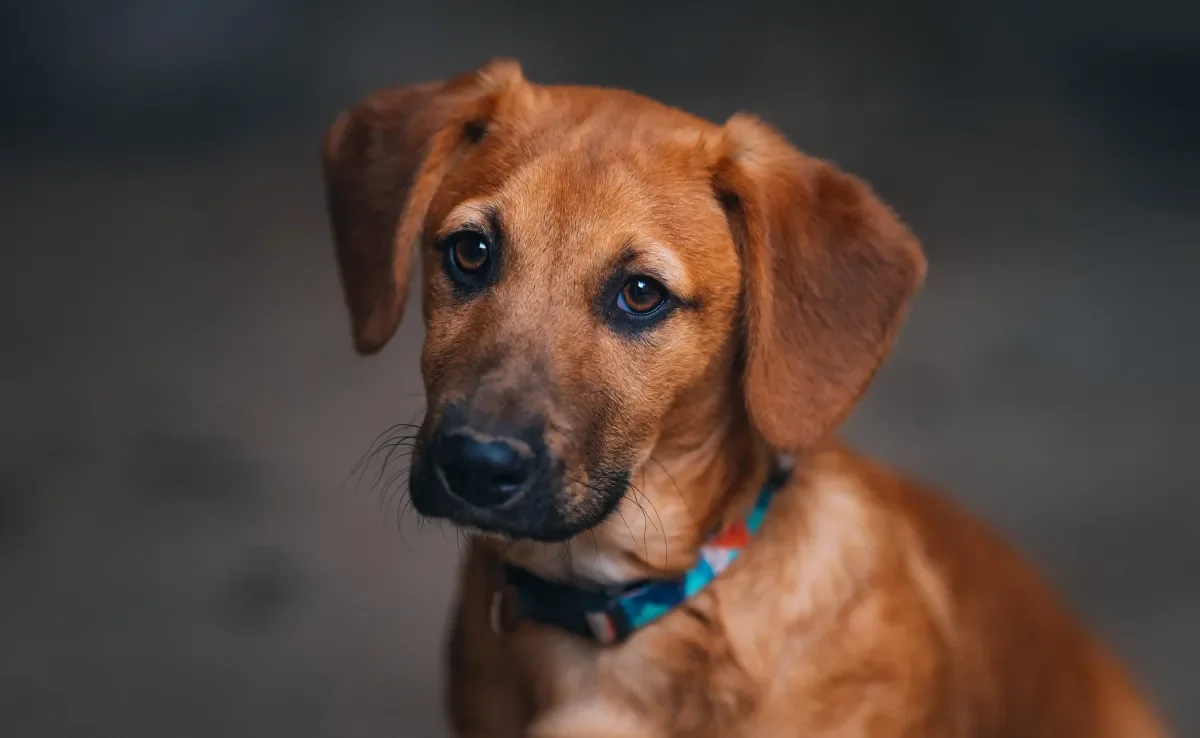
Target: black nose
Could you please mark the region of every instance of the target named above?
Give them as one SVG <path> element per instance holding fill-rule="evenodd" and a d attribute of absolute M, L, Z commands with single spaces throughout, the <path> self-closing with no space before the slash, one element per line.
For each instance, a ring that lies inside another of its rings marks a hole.
<path fill-rule="evenodd" d="M 524 487 L 536 468 L 536 458 L 529 446 L 520 440 L 478 434 L 470 430 L 459 430 L 442 434 L 435 446 L 434 459 L 450 491 L 456 496 L 475 506 L 486 507 L 498 505 L 512 498 Z"/>

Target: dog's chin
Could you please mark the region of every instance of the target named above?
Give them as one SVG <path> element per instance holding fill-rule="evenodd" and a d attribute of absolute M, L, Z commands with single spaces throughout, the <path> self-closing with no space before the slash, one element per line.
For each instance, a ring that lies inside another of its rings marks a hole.
<path fill-rule="evenodd" d="M 614 513 L 628 486 L 628 474 L 604 475 L 605 483 L 575 490 L 565 487 L 560 480 L 547 480 L 524 490 L 512 500 L 494 507 L 476 507 L 452 494 L 434 475 L 414 469 L 410 483 L 412 505 L 416 512 L 426 518 L 448 521 L 463 532 L 506 542 L 526 540 L 547 543 L 567 541 L 601 524 Z"/>

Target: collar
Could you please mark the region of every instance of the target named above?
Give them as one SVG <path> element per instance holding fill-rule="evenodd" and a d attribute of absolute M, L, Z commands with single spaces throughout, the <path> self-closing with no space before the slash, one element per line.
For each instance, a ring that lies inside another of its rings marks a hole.
<path fill-rule="evenodd" d="M 697 563 L 680 577 L 668 580 L 650 580 L 608 589 L 584 589 L 545 580 L 519 567 L 504 565 L 505 587 L 495 592 L 492 599 L 491 624 L 496 633 L 511 632 L 523 618 L 563 630 L 604 645 L 622 642 L 635 631 L 655 621 L 701 591 L 732 563 L 760 528 L 775 494 L 790 477 L 791 462 L 785 459 L 777 462 L 746 517 L 721 530 L 714 532 L 700 548 Z"/>

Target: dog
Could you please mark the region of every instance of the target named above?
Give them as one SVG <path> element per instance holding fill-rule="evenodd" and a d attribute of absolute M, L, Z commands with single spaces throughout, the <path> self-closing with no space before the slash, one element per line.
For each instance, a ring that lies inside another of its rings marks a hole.
<path fill-rule="evenodd" d="M 399 324 L 415 264 L 422 270 L 424 419 L 413 441 L 410 500 L 420 515 L 449 521 L 471 535 L 448 639 L 447 712 L 458 736 L 561 738 L 770 737 L 953 738 L 1152 738 L 1168 731 L 1126 670 L 1010 546 L 943 496 L 859 455 L 833 436 L 885 359 L 926 272 L 917 238 L 866 184 L 825 161 L 803 154 L 768 124 L 742 113 L 720 126 L 624 90 L 530 83 L 516 61 L 497 59 L 472 73 L 380 91 L 338 117 L 324 137 L 323 172 L 339 270 L 357 352 L 368 356 L 385 346 Z"/>

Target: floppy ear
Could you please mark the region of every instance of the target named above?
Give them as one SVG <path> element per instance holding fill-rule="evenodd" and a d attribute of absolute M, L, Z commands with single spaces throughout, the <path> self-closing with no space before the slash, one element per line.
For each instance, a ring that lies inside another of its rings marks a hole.
<path fill-rule="evenodd" d="M 324 137 L 323 166 L 327 201 L 344 295 L 350 313 L 355 347 L 363 355 L 375 353 L 392 337 L 401 319 L 407 294 L 413 253 L 428 208 L 441 179 L 460 151 L 483 136 L 499 95 L 511 85 L 522 81 L 520 66 L 514 61 L 496 60 L 479 70 L 444 81 L 416 84 L 380 91 L 338 117 Z"/>
<path fill-rule="evenodd" d="M 722 154 L 714 172 L 716 188 L 726 210 L 743 259 L 745 342 L 744 393 L 751 420 L 769 443 L 781 451 L 798 452 L 820 440 L 846 417 L 887 355 L 910 300 L 924 278 L 925 259 L 915 238 L 886 205 L 861 181 L 820 160 L 804 156 L 775 131 L 752 117 L 738 114 L 725 125 Z"/>

